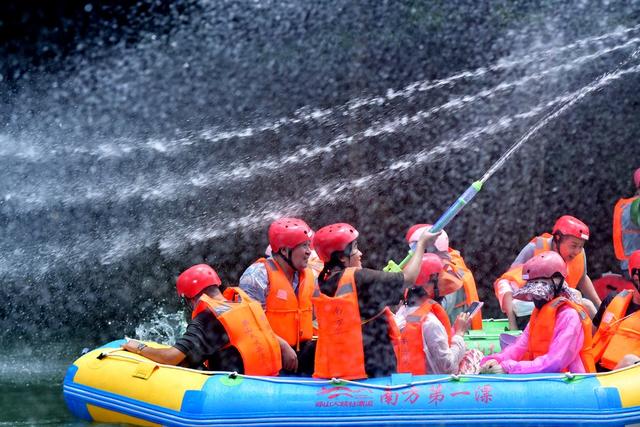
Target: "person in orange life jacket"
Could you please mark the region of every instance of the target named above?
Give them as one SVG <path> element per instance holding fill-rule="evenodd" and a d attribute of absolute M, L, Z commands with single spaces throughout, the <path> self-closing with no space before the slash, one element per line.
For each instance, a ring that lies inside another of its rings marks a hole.
<path fill-rule="evenodd" d="M 290 345 L 287 353 L 296 353 L 298 363 L 288 373 L 312 375 L 315 346 L 313 338 L 313 312 L 311 297 L 317 285 L 313 271 L 307 266 L 312 251 L 311 242 L 313 231 L 304 221 L 296 218 L 281 218 L 270 224 L 268 232 L 269 243 L 272 253 L 272 257 L 259 259 L 246 269 L 239 281 L 239 286 L 252 298 L 260 302 L 274 331 Z"/>
<path fill-rule="evenodd" d="M 312 299 L 318 323 L 318 339 L 316 352 L 314 377 L 353 379 L 389 375 L 396 371 L 396 360 L 393 344 L 399 333 L 388 305 L 397 304 L 402 294 L 403 287 L 413 285 L 418 276 L 425 247 L 439 236 L 425 231 L 419 240 L 414 255 L 402 272 L 393 273 L 361 268 L 362 253 L 358 248 L 358 231 L 347 223 L 338 223 L 322 227 L 314 236 L 313 245 L 325 266 L 318 279 L 319 286 Z"/>
<path fill-rule="evenodd" d="M 406 289 L 402 304 L 394 317 L 400 331 L 400 338 L 397 342 L 396 353 L 399 373 L 411 373 L 415 375 L 434 374 L 477 374 L 479 370 L 479 362 L 482 358 L 482 353 L 475 349 L 468 352 L 463 337 L 470 325 L 469 313 L 463 312 L 458 315 L 452 329 L 448 316 L 439 302 L 443 297 L 454 292 L 463 286 L 461 279 L 454 274 L 445 270 L 445 265 L 437 254 L 429 253 L 423 255 L 420 272 L 414 287 Z"/>
<path fill-rule="evenodd" d="M 631 254 L 628 260 L 628 271 L 635 289 L 623 291 L 617 294 L 613 292 L 606 296 L 593 320 L 594 325 L 599 328 L 594 336 L 594 354 L 598 370 L 604 371 L 617 368 L 619 364 L 627 365 L 623 360 L 628 354 L 627 360 L 633 356 L 640 356 L 640 249 Z"/>
<path fill-rule="evenodd" d="M 312 270 L 316 279 L 322 270 L 323 268 L 323 263 L 319 258 L 315 250 L 311 249 L 311 254 L 309 258 L 307 263 L 308 267 Z M 265 251 L 265 257 L 268 258 L 272 257 L 273 253 L 270 245 L 269 244 Z"/>
<path fill-rule="evenodd" d="M 613 214 L 613 230 L 612 234 L 614 250 L 616 257 L 619 261 L 624 276 L 628 269 L 628 259 L 631 253 L 636 250 L 640 250 L 640 167 L 634 173 L 634 182 L 636 190 L 634 196 L 627 198 L 621 198 L 616 203 Z"/>
<path fill-rule="evenodd" d="M 527 283 L 512 294 L 514 298 L 532 301 L 535 307 L 528 325 L 516 341 L 501 352 L 487 356 L 482 361 L 481 373 L 515 373 L 519 374 L 568 371 L 576 373 L 595 372 L 592 348 L 592 327 L 591 320 L 565 282 L 568 272 L 566 264 L 562 257 L 555 251 L 547 251 L 538 254 L 526 262 L 521 269 Z"/>
<path fill-rule="evenodd" d="M 459 313 L 463 312 L 475 301 L 479 301 L 475 280 L 472 273 L 466 264 L 459 251 L 449 247 L 449 239 L 447 233 L 443 229 L 442 233 L 434 243 L 425 249 L 426 252 L 437 254 L 445 264 L 446 269 L 456 275 L 462 280 L 463 286 L 454 292 L 447 295 L 442 299 L 441 304 L 447 313 L 449 317 L 450 322 L 454 322 Z M 424 228 L 430 229 L 432 224 L 416 224 L 409 229 L 406 235 L 406 239 L 411 249 L 415 247 L 418 237 Z M 479 311 L 471 320 L 471 329 L 482 329 L 482 313 Z"/>
<path fill-rule="evenodd" d="M 283 366 L 295 364 L 295 355 L 288 355 L 284 350 L 289 347 L 286 342 L 274 334 L 259 304 L 251 299 L 242 291 L 237 288 L 225 288 L 224 293 L 220 291 L 221 282 L 216 272 L 207 264 L 200 264 L 191 267 L 179 275 L 177 282 L 177 291 L 185 303 L 187 309 L 192 311 L 192 319 L 188 324 L 185 334 L 170 348 L 155 348 L 135 340 L 129 340 L 122 346 L 125 350 L 139 354 L 151 360 L 162 364 L 186 366 L 192 368 L 243 373 L 253 375 L 277 375 Z"/>
<path fill-rule="evenodd" d="M 551 250 L 559 253 L 567 264 L 568 270 L 567 283 L 571 289 L 577 288 L 586 296 L 581 301 L 592 318 L 601 302 L 587 273 L 586 258 L 583 245 L 589 240 L 589 229 L 586 224 L 574 217 L 566 215 L 559 218 L 555 223 L 551 234 L 546 233 L 533 239 L 524 247 L 511 265 L 510 269 L 495 281 L 494 289 L 502 310 L 508 316 L 510 329 L 520 329 L 517 321 L 519 317 L 527 316 L 533 311 L 534 305 L 527 301 L 513 300 L 513 292 L 524 285 L 521 268 L 524 263 L 541 252 Z"/>

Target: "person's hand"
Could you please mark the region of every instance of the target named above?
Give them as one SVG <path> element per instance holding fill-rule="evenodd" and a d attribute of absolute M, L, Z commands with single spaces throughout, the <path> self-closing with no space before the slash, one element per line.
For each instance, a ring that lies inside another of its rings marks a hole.
<path fill-rule="evenodd" d="M 504 373 L 504 371 L 500 364 L 494 359 L 490 359 L 484 364 L 480 367 L 480 373 L 483 374 L 500 374 Z"/>
<path fill-rule="evenodd" d="M 419 242 L 423 244 L 425 248 L 434 245 L 436 240 L 440 235 L 443 231 L 441 230 L 435 233 L 432 233 L 425 227 L 418 240 Z"/>
<path fill-rule="evenodd" d="M 471 320 L 469 313 L 461 312 L 457 317 L 454 323 L 455 334 L 462 336 L 466 333 L 469 328 Z"/>
<path fill-rule="evenodd" d="M 296 352 L 293 349 L 286 341 L 281 341 L 281 348 L 283 368 L 286 370 L 293 372 L 297 371 L 298 365 L 298 361 Z"/>
<path fill-rule="evenodd" d="M 120 346 L 125 350 L 136 354 L 139 352 L 138 349 L 141 342 L 136 340 L 128 340 L 123 344 Z"/>

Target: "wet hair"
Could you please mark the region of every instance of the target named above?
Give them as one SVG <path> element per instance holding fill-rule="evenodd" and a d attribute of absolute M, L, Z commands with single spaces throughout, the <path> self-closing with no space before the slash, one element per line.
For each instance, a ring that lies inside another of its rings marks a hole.
<path fill-rule="evenodd" d="M 410 288 L 406 288 L 401 302 L 405 305 L 415 305 L 421 303 L 427 295 L 427 292 L 424 286 L 414 286 Z M 437 281 L 434 285 L 434 295 L 433 300 L 440 304 L 444 298 L 439 295 Z"/>
<path fill-rule="evenodd" d="M 341 257 L 346 256 L 345 251 L 335 251 L 331 255 L 329 261 L 325 263 L 322 270 L 319 275 L 318 280 L 322 283 L 326 282 L 334 269 L 338 269 L 341 270 L 345 268 L 345 264 L 341 261 Z"/>

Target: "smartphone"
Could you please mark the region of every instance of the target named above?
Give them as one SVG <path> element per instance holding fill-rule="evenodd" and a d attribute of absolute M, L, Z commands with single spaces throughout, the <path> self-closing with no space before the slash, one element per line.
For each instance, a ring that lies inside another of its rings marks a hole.
<path fill-rule="evenodd" d="M 464 312 L 469 313 L 470 317 L 473 317 L 480 309 L 484 304 L 483 302 L 475 301 L 470 304 L 470 306 Z"/>

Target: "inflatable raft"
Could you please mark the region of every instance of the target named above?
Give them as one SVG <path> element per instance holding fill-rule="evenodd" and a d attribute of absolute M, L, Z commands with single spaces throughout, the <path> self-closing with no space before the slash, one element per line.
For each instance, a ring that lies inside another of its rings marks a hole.
<path fill-rule="evenodd" d="M 568 374 L 448 376 L 413 376 L 408 374 L 358 381 L 322 380 L 292 377 L 256 377 L 218 372 L 207 373 L 177 367 L 161 366 L 141 356 L 120 350 L 121 340 L 89 352 L 81 357 L 69 368 L 64 381 L 64 398 L 71 411 L 78 417 L 91 421 L 149 426 L 293 426 L 472 425 L 539 425 L 623 426 L 640 424 L 640 365 L 609 373 L 576 375 Z"/>

